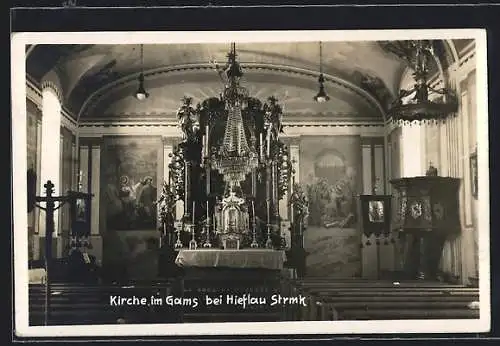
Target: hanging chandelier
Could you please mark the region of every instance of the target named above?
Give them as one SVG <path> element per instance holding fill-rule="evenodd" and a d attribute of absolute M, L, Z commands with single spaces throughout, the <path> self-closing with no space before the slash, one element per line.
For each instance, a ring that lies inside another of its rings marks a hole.
<path fill-rule="evenodd" d="M 323 103 L 328 101 L 330 99 L 325 90 L 324 85 L 325 80 L 322 71 L 322 42 L 319 42 L 319 52 L 320 62 L 319 66 L 320 70 L 320 74 L 318 79 L 319 85 L 319 89 L 318 93 L 314 98 L 315 101 L 319 103 Z"/>
<path fill-rule="evenodd" d="M 408 90 L 400 90 L 398 97 L 389 110 L 388 115 L 392 121 L 401 125 L 405 124 L 420 123 L 434 123 L 445 120 L 456 112 L 458 108 L 458 104 L 456 98 L 451 91 L 444 88 L 437 90 L 431 87 L 429 81 L 429 71 L 430 63 L 435 57 L 433 46 L 433 42 L 428 40 L 421 40 L 417 41 L 406 41 L 403 43 L 405 52 L 412 55 L 404 56 L 408 61 L 410 66 L 413 70 L 412 76 L 415 82 L 413 88 Z M 387 47 L 392 51 L 394 48 Z"/>
<path fill-rule="evenodd" d="M 229 60 L 219 73 L 225 82 L 225 88 L 222 95 L 222 100 L 228 115 L 225 129 L 223 142 L 218 151 L 213 154 L 212 161 L 212 167 L 225 177 L 223 178 L 228 182 L 235 184 L 245 180 L 246 175 L 258 166 L 258 156 L 256 151 L 253 147 L 249 146 L 245 132 L 242 115 L 242 111 L 248 107 L 248 99 L 249 95 L 248 90 L 240 85 L 241 78 L 243 77 L 243 72 L 239 64 L 236 59 L 237 56 L 234 42 L 232 43 L 230 52 L 227 56 Z"/>

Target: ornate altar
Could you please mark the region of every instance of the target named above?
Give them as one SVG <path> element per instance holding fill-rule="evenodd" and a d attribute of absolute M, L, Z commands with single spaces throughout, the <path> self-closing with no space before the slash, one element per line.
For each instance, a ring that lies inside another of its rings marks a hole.
<path fill-rule="evenodd" d="M 396 191 L 396 211 L 393 222 L 393 229 L 399 231 L 401 235 L 402 252 L 404 259 L 404 270 L 409 276 L 423 279 L 435 277 L 446 238 L 460 233 L 459 204 L 459 193 L 460 179 L 438 176 L 434 168 L 426 176 L 396 179 L 391 181 Z"/>
<path fill-rule="evenodd" d="M 185 97 L 178 111 L 179 126 L 183 134 L 181 141 L 174 149 L 169 166 L 169 181 L 165 182 L 162 196 L 159 201 L 160 221 L 165 240 L 164 245 L 176 252 L 183 250 L 197 251 L 210 249 L 229 250 L 255 249 L 282 250 L 290 247 L 282 233 L 282 218 L 279 212 L 278 203 L 290 189 L 292 172 L 288 149 L 280 139 L 282 111 L 277 99 L 271 96 L 264 102 L 251 96 L 241 82 L 243 72 L 237 60 L 235 45 L 232 44 L 227 64 L 222 67 L 215 63 L 215 69 L 222 81 L 222 91 L 219 97 L 207 98 L 195 106 L 191 98 Z M 182 218 L 174 217 L 177 202 L 184 206 Z"/>

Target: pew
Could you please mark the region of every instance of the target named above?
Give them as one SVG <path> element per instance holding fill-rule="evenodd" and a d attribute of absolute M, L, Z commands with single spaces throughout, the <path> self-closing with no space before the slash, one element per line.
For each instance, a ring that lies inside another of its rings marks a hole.
<path fill-rule="evenodd" d="M 110 296 L 117 295 L 125 297 L 134 295 L 148 297 L 155 295 L 167 296 L 171 291 L 172 287 L 170 282 L 159 282 L 161 283 L 145 284 L 136 283 L 125 285 L 112 284 L 104 285 L 97 285 L 66 283 L 55 283 L 50 286 L 50 304 L 48 325 L 77 325 L 100 324 L 114 324 L 121 320 L 130 323 L 144 323 L 148 322 L 169 323 L 175 322 L 177 315 L 149 306 L 145 307 L 110 306 Z M 35 284 L 29 284 L 29 317 L 30 325 L 45 325 L 45 285 Z"/>
<path fill-rule="evenodd" d="M 409 319 L 470 319 L 479 317 L 479 310 L 470 308 L 469 303 L 479 300 L 479 293 L 478 289 L 455 284 L 446 284 L 438 282 L 402 282 L 395 285 L 393 282 L 362 280 L 331 280 L 319 278 L 296 280 L 295 291 L 309 296 L 309 306 L 301 311 L 301 320 L 376 320 Z"/>

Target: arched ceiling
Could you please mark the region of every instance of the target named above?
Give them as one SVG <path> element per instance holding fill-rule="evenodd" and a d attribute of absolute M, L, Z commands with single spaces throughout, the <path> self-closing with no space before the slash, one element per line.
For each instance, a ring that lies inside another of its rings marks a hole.
<path fill-rule="evenodd" d="M 203 69 L 214 59 L 221 64 L 225 63 L 230 44 L 172 44 L 144 45 L 144 63 L 141 67 L 140 46 L 124 44 L 110 45 L 62 45 L 39 45 L 28 47 L 27 72 L 30 78 L 40 83 L 55 72 L 64 99 L 65 107 L 75 114 L 81 113 L 92 117 L 96 115 L 141 112 L 143 105 L 132 104 L 130 96 L 136 86 L 135 81 L 142 67 L 146 75 L 146 81 L 151 97 L 147 102 L 150 112 L 169 112 L 176 107 L 168 102 L 179 101 L 181 94 L 204 94 L 217 93 L 221 86 L 218 76 L 212 69 L 210 73 Z M 323 42 L 323 71 L 328 77 L 326 87 L 333 102 L 318 106 L 309 102 L 317 89 L 317 74 L 319 70 L 319 44 L 315 42 L 293 42 L 269 44 L 249 43 L 237 43 L 236 47 L 239 59 L 247 78 L 247 87 L 263 97 L 268 97 L 267 93 L 274 93 L 288 99 L 291 107 L 297 111 L 340 114 L 354 112 L 368 117 L 375 107 L 360 94 L 367 93 L 384 108 L 396 95 L 402 73 L 406 66 L 404 60 L 382 48 L 380 42 Z M 182 78 L 176 78 L 164 72 L 174 67 L 186 65 L 204 67 L 189 78 L 193 81 L 185 83 Z M 346 89 L 345 85 L 357 87 L 361 90 Z M 265 69 L 252 69 L 252 66 L 270 67 Z M 340 87 L 335 81 L 341 81 L 345 87 Z M 93 112 L 89 112 L 88 105 L 92 105 Z M 296 71 L 302 71 L 299 77 Z"/>

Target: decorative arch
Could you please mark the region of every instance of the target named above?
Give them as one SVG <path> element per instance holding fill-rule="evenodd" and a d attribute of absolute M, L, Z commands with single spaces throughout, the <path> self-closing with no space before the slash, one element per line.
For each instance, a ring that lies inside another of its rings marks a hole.
<path fill-rule="evenodd" d="M 64 104 L 64 94 L 60 78 L 54 70 L 52 70 L 45 76 L 44 77 L 41 83 L 41 87 L 42 93 L 45 89 L 49 89 L 53 91 L 57 97 L 62 107 Z"/>

